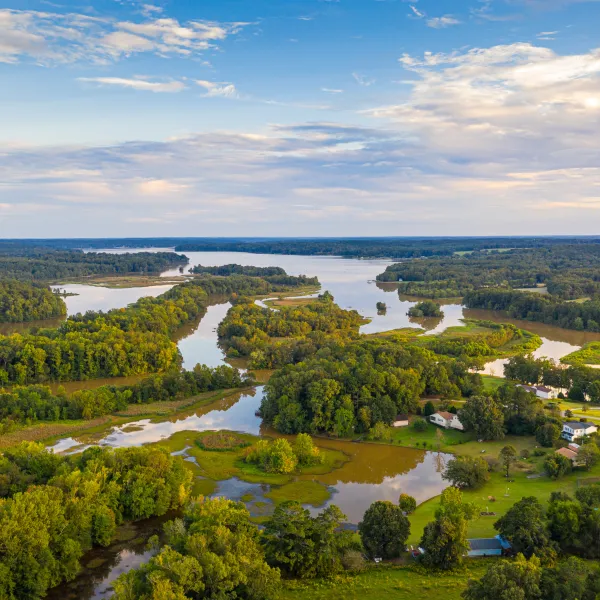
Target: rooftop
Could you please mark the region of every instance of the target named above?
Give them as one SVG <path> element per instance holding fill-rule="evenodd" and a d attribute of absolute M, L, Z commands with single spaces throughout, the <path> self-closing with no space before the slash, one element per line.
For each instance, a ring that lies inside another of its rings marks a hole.
<path fill-rule="evenodd" d="M 452 413 L 445 411 L 439 411 L 434 414 L 436 414 L 441 416 L 445 419 L 448 420 L 452 420 L 455 415 Z"/>
<path fill-rule="evenodd" d="M 568 421 L 564 423 L 564 426 L 567 426 L 572 429 L 575 430 L 583 429 L 584 430 L 594 426 L 594 424 L 592 423 L 586 423 L 575 421 Z"/>
<path fill-rule="evenodd" d="M 470 546 L 471 550 L 485 550 L 510 549 L 510 543 L 506 540 L 500 536 L 497 536 L 493 538 L 483 538 L 469 539 L 468 542 Z"/>

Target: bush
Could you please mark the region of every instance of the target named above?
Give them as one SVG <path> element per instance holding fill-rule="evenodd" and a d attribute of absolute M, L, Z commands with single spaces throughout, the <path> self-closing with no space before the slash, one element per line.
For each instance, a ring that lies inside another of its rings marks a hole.
<path fill-rule="evenodd" d="M 391 428 L 387 426 L 382 422 L 377 422 L 369 431 L 367 437 L 368 440 L 389 442 L 391 439 Z"/>
<path fill-rule="evenodd" d="M 399 499 L 399 506 L 404 513 L 409 514 L 413 513 L 416 509 L 417 505 L 415 498 L 405 493 L 401 493 Z"/>
<path fill-rule="evenodd" d="M 296 438 L 293 449 L 300 466 L 311 466 L 323 463 L 323 457 L 320 452 L 319 448 L 315 446 L 310 435 L 301 433 Z"/>
<path fill-rule="evenodd" d="M 360 551 L 354 550 L 348 550 L 342 557 L 341 561 L 343 566 L 346 571 L 357 572 L 363 571 L 366 566 L 366 562 L 363 555 Z"/>
<path fill-rule="evenodd" d="M 554 453 L 544 460 L 544 467 L 548 475 L 553 479 L 559 479 L 569 472 L 570 472 L 572 468 L 571 461 L 565 457 L 559 454 Z"/>
<path fill-rule="evenodd" d="M 280 438 L 271 442 L 264 440 L 260 440 L 253 446 L 249 450 L 246 456 L 246 462 L 258 464 L 264 471 L 272 473 L 288 474 L 294 472 L 298 464 L 298 460 L 289 442 L 286 439 Z"/>
<path fill-rule="evenodd" d="M 532 453 L 534 457 L 541 457 L 546 455 L 548 453 L 544 450 L 540 449 L 534 449 Z"/>
<path fill-rule="evenodd" d="M 419 418 L 414 421 L 412 426 L 415 431 L 419 432 L 423 432 L 427 430 L 428 426 L 428 422 L 421 418 Z"/>
<path fill-rule="evenodd" d="M 559 427 L 553 423 L 547 422 L 536 429 L 535 436 L 536 434 L 536 439 L 541 446 L 548 447 L 553 447 L 556 442 L 560 439 L 560 434 L 561 432 Z"/>
<path fill-rule="evenodd" d="M 525 449 L 522 449 L 520 453 L 521 458 L 527 459 L 530 457 L 530 453 L 529 450 Z"/>

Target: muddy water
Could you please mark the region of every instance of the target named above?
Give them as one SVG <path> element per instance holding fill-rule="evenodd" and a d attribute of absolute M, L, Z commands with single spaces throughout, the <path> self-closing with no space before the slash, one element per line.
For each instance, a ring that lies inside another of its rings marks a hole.
<path fill-rule="evenodd" d="M 410 493 L 419 503 L 439 494 L 448 485 L 440 478 L 448 455 L 392 446 L 317 438 L 315 442 L 321 447 L 341 451 L 350 458 L 342 467 L 324 475 L 300 476 L 300 479 L 315 479 L 332 488 L 333 496 L 330 501 L 341 507 L 351 523 L 358 523 L 367 507 L 375 500 L 396 500 L 401 492 Z M 274 431 L 262 429 L 260 419 L 256 414 L 263 396 L 263 387 L 257 387 L 254 393 L 235 394 L 190 413 L 155 422 L 145 419 L 125 424 L 95 438 L 84 437 L 80 439 L 67 438 L 60 441 L 52 448 L 57 451 L 80 450 L 90 444 L 113 447 L 129 447 L 158 442 L 182 431 L 202 431 L 223 429 L 252 434 L 276 435 Z M 217 492 L 238 498 L 248 491 L 246 483 L 220 483 Z"/>

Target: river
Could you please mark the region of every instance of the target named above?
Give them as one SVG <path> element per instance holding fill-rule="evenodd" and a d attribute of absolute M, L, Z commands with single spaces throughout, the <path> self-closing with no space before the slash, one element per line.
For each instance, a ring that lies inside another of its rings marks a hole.
<path fill-rule="evenodd" d="M 599 336 L 532 323 L 517 321 L 489 311 L 466 310 L 458 303 L 445 304 L 443 319 L 415 321 L 405 314 L 416 300 L 399 296 L 395 284 L 375 283 L 375 278 L 390 262 L 385 260 L 360 260 L 329 257 L 290 256 L 217 252 L 186 253 L 190 260 L 189 267 L 199 264 L 211 266 L 233 263 L 261 266 L 282 266 L 289 274 L 318 276 L 324 290 L 329 290 L 342 308 L 355 310 L 372 320 L 360 328 L 364 334 L 406 327 L 424 327 L 430 335 L 461 323 L 462 317 L 512 322 L 541 336 L 544 344 L 534 354 L 558 359 Z M 324 475 L 310 477 L 328 486 L 332 494 L 328 503 L 336 503 L 347 516 L 350 523 L 358 523 L 367 507 L 375 500 L 396 500 L 401 492 L 412 494 L 420 503 L 437 495 L 448 485 L 440 478 L 447 455 L 399 447 L 318 439 L 317 445 L 342 451 L 350 458 L 342 467 Z M 113 447 L 129 447 L 165 440 L 177 432 L 225 429 L 254 434 L 265 433 L 256 414 L 264 389 L 260 386 L 252 393 L 235 394 L 198 410 L 159 421 L 144 419 L 114 429 L 91 440 L 63 439 L 55 447 L 55 451 L 77 451 L 92 443 Z M 147 557 L 142 544 L 125 544 L 118 542 L 109 548 L 91 553 L 86 562 L 86 570 L 73 582 L 52 590 L 51 598 L 77 598 L 83 600 L 110 597 L 110 584 L 119 573 L 138 564 Z M 176 337 L 187 370 L 200 362 L 213 367 L 224 363 L 224 356 L 217 344 L 216 328 L 231 305 L 223 299 L 216 299 L 203 318 L 179 331 Z M 79 295 L 65 297 L 69 314 L 91 309 L 102 310 L 124 306 L 145 295 L 158 295 L 172 285 L 143 288 L 110 289 L 81 285 L 65 285 L 60 288 Z M 216 493 L 236 499 L 249 492 L 261 500 L 262 515 L 274 508 L 265 495 L 270 486 L 248 483 L 234 478 L 217 483 Z M 502 376 L 502 362 L 496 361 L 486 366 L 486 372 Z M 377 314 L 376 303 L 382 301 L 388 306 L 385 314 Z M 141 523 L 136 531 L 144 538 L 149 533 Z M 177 269 L 164 272 L 165 278 L 179 274 Z M 73 383 L 77 387 L 91 385 L 95 382 Z M 151 521 L 147 529 L 153 531 L 156 525 Z"/>

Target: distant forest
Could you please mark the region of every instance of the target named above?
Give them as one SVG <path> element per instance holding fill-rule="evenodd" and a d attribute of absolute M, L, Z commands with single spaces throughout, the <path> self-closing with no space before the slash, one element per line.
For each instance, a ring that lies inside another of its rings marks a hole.
<path fill-rule="evenodd" d="M 439 257 L 426 260 L 403 262 L 391 265 L 376 278 L 380 281 L 398 282 L 400 293 L 430 298 L 462 297 L 467 293 L 477 289 L 493 287 L 522 288 L 533 288 L 546 285 L 548 293 L 565 300 L 594 296 L 600 293 L 600 244 L 561 244 L 547 247 L 518 249 L 501 252 L 475 252 L 464 256 Z"/>
<path fill-rule="evenodd" d="M 70 249 L 129 248 L 174 248 L 176 252 L 207 251 L 235 251 L 251 253 L 361 257 L 415 258 L 433 256 L 450 256 L 456 252 L 467 252 L 498 249 L 551 247 L 556 245 L 600 243 L 600 238 L 584 237 L 426 237 L 304 238 L 172 238 L 62 239 L 0 240 L 0 255 L 27 247 L 48 248 L 61 250 Z"/>
<path fill-rule="evenodd" d="M 188 261 L 186 256 L 170 252 L 151 252 L 116 254 L 85 252 L 78 250 L 62 250 L 46 247 L 0 244 L 0 279 L 8 279 L 28 281 L 63 282 L 67 279 L 98 275 L 147 274 L 158 274 L 170 268 L 186 265 Z"/>

